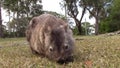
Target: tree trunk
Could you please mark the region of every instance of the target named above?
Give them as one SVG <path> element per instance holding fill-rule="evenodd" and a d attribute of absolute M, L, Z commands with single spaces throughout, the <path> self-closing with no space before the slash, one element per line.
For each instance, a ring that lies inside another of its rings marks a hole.
<path fill-rule="evenodd" d="M 79 21 L 79 24 L 77 26 L 79 33 L 80 36 L 82 33 L 81 24 Z"/>
<path fill-rule="evenodd" d="M 95 35 L 98 35 L 99 33 L 99 26 L 98 19 L 96 17 L 95 28 Z"/>
<path fill-rule="evenodd" d="M 93 14 L 93 18 L 94 16 L 96 21 L 95 24 L 95 35 L 98 35 L 99 33 L 99 22 L 98 13 L 99 13 L 98 11 L 96 16 L 95 13 L 91 12 L 90 9 L 87 9 L 92 16 Z"/>
<path fill-rule="evenodd" d="M 77 20 L 79 19 L 74 18 L 78 31 L 79 35 L 83 34 L 82 33 L 81 21 Z"/>
<path fill-rule="evenodd" d="M 77 18 L 78 17 L 73 17 L 76 23 L 76 27 L 77 25 L 79 35 L 82 35 L 82 29 L 81 22 L 85 13 L 86 9 L 86 8 L 85 6 L 82 12 L 82 14 L 79 21 Z"/>
<path fill-rule="evenodd" d="M 2 15 L 1 10 L 1 2 L 0 4 L 0 37 L 4 36 L 3 35 L 2 28 L 2 16 L 1 13 Z"/>
<path fill-rule="evenodd" d="M 84 7 L 82 13 L 80 20 L 79 22 L 78 20 L 78 27 L 77 25 L 79 33 L 81 36 L 82 32 L 81 22 L 85 13 L 86 9 L 86 7 Z"/>

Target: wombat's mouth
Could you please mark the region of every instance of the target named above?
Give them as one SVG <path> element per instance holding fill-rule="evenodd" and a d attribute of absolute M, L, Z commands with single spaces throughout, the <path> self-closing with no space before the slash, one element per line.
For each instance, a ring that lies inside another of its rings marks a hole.
<path fill-rule="evenodd" d="M 65 63 L 66 64 L 70 62 L 73 62 L 74 61 L 73 56 L 69 56 L 69 57 L 63 60 L 64 59 L 60 59 L 56 62 L 60 64 L 64 64 Z"/>

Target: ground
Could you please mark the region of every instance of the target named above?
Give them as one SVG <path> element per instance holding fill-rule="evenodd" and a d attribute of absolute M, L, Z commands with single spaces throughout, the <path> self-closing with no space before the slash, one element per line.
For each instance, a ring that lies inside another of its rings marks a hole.
<path fill-rule="evenodd" d="M 99 36 L 75 36 L 75 47 L 74 58 L 74 62 L 71 62 L 67 64 L 62 64 L 62 65 L 57 63 L 53 61 L 51 61 L 46 58 L 42 58 L 37 55 L 32 54 L 30 49 L 28 43 L 27 43 L 25 38 L 8 38 L 0 39 L 0 68 L 120 68 L 120 35 L 109 36 L 105 35 L 101 35 Z"/>

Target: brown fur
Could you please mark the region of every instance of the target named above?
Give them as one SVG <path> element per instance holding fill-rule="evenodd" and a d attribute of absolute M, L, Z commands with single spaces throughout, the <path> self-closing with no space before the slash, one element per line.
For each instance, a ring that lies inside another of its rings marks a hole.
<path fill-rule="evenodd" d="M 34 17 L 30 22 L 28 26 L 28 29 L 26 31 L 26 36 L 29 43 L 32 51 L 34 52 L 32 53 L 36 53 L 42 56 L 48 57 L 48 58 L 56 61 L 60 61 L 63 60 L 63 61 L 68 59 L 68 61 L 71 56 L 72 56 L 73 52 L 74 44 L 74 40 L 72 36 L 72 32 L 68 26 L 68 24 L 62 20 L 52 15 L 48 14 L 43 14 L 37 17 Z"/>

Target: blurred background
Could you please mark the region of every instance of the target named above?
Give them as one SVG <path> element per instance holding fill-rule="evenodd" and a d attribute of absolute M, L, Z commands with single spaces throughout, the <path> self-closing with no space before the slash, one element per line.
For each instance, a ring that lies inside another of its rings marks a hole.
<path fill-rule="evenodd" d="M 67 21 L 70 27 L 73 31 L 74 35 L 96 35 L 103 34 L 111 32 L 119 31 L 120 29 L 120 0 L 0 0 L 0 37 L 25 37 L 25 31 L 29 22 L 34 16 L 38 16 L 44 13 L 49 13 L 54 15 Z"/>

